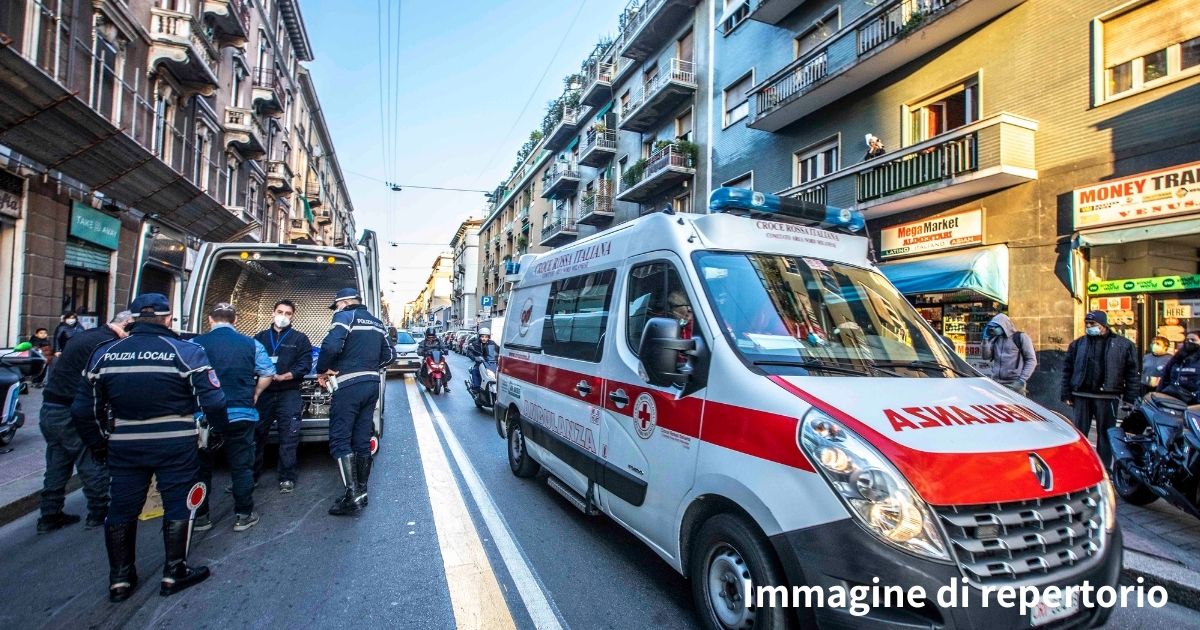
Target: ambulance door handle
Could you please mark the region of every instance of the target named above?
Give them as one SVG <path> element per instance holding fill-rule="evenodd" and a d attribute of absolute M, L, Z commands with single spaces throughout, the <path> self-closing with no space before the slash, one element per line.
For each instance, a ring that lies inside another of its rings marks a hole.
<path fill-rule="evenodd" d="M 610 400 L 616 405 L 618 409 L 624 408 L 625 406 L 629 404 L 629 399 L 624 390 L 617 390 L 610 393 L 609 396 Z"/>
<path fill-rule="evenodd" d="M 581 397 L 585 397 L 589 395 L 592 391 L 592 387 L 585 381 L 581 380 L 575 387 L 576 391 L 578 392 Z"/>

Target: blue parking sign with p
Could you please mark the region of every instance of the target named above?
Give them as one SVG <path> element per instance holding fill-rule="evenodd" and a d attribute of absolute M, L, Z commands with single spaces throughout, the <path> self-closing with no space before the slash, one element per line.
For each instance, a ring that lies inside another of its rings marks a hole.
<path fill-rule="evenodd" d="M 481 299 L 481 305 L 484 307 L 490 307 L 492 304 L 492 296 L 483 296 Z"/>

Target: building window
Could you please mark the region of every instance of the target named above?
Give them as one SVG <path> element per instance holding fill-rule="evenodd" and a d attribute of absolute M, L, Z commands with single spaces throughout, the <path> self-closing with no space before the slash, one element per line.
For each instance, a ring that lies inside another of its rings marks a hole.
<path fill-rule="evenodd" d="M 674 198 L 672 204 L 672 209 L 678 213 L 687 213 L 692 211 L 691 193 L 687 192 Z"/>
<path fill-rule="evenodd" d="M 684 35 L 677 39 L 676 46 L 676 58 L 688 64 L 694 63 L 695 49 L 693 31 L 689 29 Z M 691 68 L 684 68 L 684 72 L 690 72 Z"/>
<path fill-rule="evenodd" d="M 684 141 L 691 142 L 693 137 L 693 113 L 691 108 L 675 119 L 675 135 L 677 141 Z"/>
<path fill-rule="evenodd" d="M 119 123 L 119 110 L 116 106 L 117 96 L 118 48 L 104 37 L 96 36 L 93 54 L 93 94 L 92 107 L 99 113 L 115 123 Z"/>
<path fill-rule="evenodd" d="M 795 154 L 794 185 L 801 185 L 825 176 L 835 172 L 840 169 L 840 152 L 837 139 L 833 138 L 814 147 Z"/>
<path fill-rule="evenodd" d="M 753 171 L 751 171 L 739 177 L 727 181 L 722 184 L 722 187 L 736 188 L 753 189 Z"/>
<path fill-rule="evenodd" d="M 814 21 L 812 25 L 794 39 L 794 58 L 798 59 L 808 54 L 834 35 L 840 29 L 840 8 L 836 7 L 821 18 Z"/>
<path fill-rule="evenodd" d="M 168 97 L 159 93 L 155 107 L 155 122 L 153 139 L 154 153 L 161 161 L 170 163 L 170 136 L 172 132 L 171 121 L 173 109 Z"/>
<path fill-rule="evenodd" d="M 236 160 L 230 159 L 227 163 L 225 171 L 225 188 L 223 194 L 225 205 L 229 207 L 236 207 L 236 202 L 238 166 Z"/>
<path fill-rule="evenodd" d="M 747 19 L 750 12 L 749 0 L 725 0 L 724 5 L 724 18 L 721 24 L 722 34 L 728 35 Z"/>
<path fill-rule="evenodd" d="M 193 166 L 192 181 L 202 190 L 207 192 L 208 180 L 208 133 L 206 129 L 198 125 L 194 138 Z"/>
<path fill-rule="evenodd" d="M 258 182 L 251 180 L 248 185 L 246 203 L 247 211 L 250 216 L 256 217 L 262 219 L 261 208 L 258 202 Z"/>
<path fill-rule="evenodd" d="M 749 102 L 748 93 L 753 86 L 753 71 L 746 74 L 724 90 L 723 95 L 725 116 L 722 126 L 727 127 L 747 117 L 749 113 Z"/>
<path fill-rule="evenodd" d="M 1193 0 L 1151 0 L 1105 14 L 1094 21 L 1095 41 L 1100 42 L 1094 67 L 1103 73 L 1102 86 L 1097 88 L 1099 100 L 1119 97 L 1145 89 L 1149 89 L 1200 72 L 1200 20 L 1194 19 L 1196 14 Z"/>
<path fill-rule="evenodd" d="M 230 106 L 236 108 L 240 108 L 242 100 L 241 96 L 243 84 L 245 78 L 242 69 L 236 66 L 232 75 L 230 97 Z"/>
<path fill-rule="evenodd" d="M 971 79 L 916 104 L 908 106 L 909 118 L 909 144 L 916 144 L 979 120 L 979 87 L 976 79 Z"/>

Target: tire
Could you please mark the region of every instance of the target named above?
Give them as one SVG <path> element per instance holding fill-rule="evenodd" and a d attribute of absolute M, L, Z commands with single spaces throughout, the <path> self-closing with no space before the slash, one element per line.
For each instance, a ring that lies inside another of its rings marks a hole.
<path fill-rule="evenodd" d="M 510 469 L 514 475 L 520 478 L 528 478 L 536 475 L 541 466 L 531 458 L 527 450 L 522 428 L 518 419 L 513 419 L 509 421 L 508 434 L 508 458 Z"/>
<path fill-rule="evenodd" d="M 1111 474 L 1111 479 L 1115 492 L 1125 502 L 1135 506 L 1144 506 L 1155 502 L 1159 497 L 1151 489 L 1134 478 L 1119 465 L 1114 465 Z"/>
<path fill-rule="evenodd" d="M 439 380 L 434 380 L 431 392 L 434 396 L 442 394 L 442 382 Z"/>
<path fill-rule="evenodd" d="M 4 431 L 0 431 L 0 447 L 7 446 L 12 442 L 15 437 L 16 429 L 15 427 L 9 429 Z"/>
<path fill-rule="evenodd" d="M 751 629 L 782 630 L 789 628 L 789 610 L 785 608 L 745 608 L 744 579 L 750 579 L 753 585 L 788 586 L 786 579 L 767 540 L 756 528 L 741 517 L 723 512 L 712 517 L 703 524 L 690 545 L 688 574 L 691 582 L 695 610 L 702 626 L 710 630 Z"/>

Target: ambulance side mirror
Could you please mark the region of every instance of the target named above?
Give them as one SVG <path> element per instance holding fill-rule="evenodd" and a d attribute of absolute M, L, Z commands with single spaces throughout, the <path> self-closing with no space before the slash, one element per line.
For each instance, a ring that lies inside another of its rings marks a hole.
<path fill-rule="evenodd" d="M 692 352 L 697 348 L 696 339 L 680 339 L 680 327 L 677 320 L 666 318 L 651 318 L 645 325 L 639 346 L 639 357 L 650 383 L 659 386 L 684 385 L 689 378 L 691 370 L 683 359 L 681 353 Z"/>

